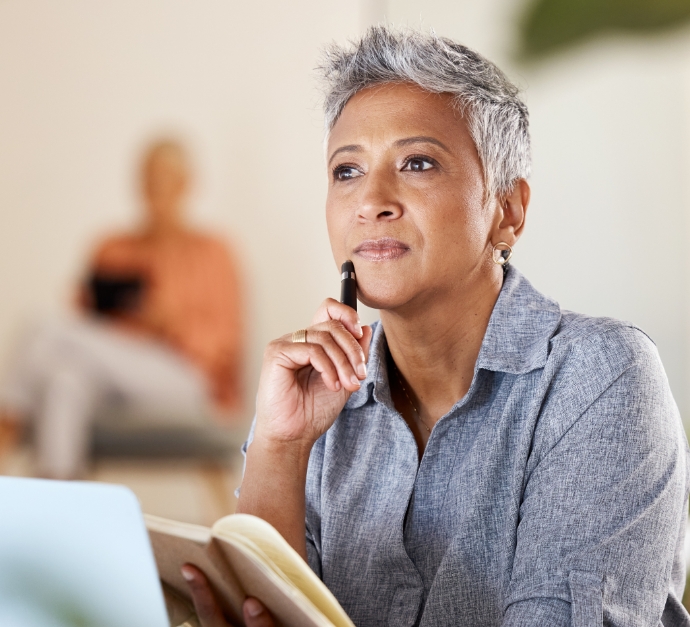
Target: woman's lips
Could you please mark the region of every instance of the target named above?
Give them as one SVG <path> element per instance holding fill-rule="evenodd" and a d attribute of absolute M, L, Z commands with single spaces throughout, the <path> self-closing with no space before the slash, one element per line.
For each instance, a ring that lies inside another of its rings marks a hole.
<path fill-rule="evenodd" d="M 354 251 L 356 255 L 367 260 L 373 261 L 392 260 L 403 256 L 409 251 L 409 247 L 402 242 L 391 238 L 383 238 L 374 240 L 366 240 L 359 245 Z"/>

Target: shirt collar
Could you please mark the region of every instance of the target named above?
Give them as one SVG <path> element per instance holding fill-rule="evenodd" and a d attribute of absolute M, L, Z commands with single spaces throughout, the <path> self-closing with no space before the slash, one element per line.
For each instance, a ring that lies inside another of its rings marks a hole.
<path fill-rule="evenodd" d="M 516 268 L 508 266 L 503 285 L 490 319 L 477 362 L 477 368 L 514 374 L 522 374 L 544 366 L 548 357 L 550 341 L 561 321 L 561 310 L 557 302 L 539 293 Z"/>
<path fill-rule="evenodd" d="M 387 398 L 390 402 L 390 391 L 388 383 L 387 358 L 387 344 L 381 321 L 376 321 L 371 325 L 373 333 L 369 351 L 369 356 L 367 364 L 367 377 L 360 383 L 360 389 L 354 392 L 347 402 L 346 407 L 352 409 L 362 407 L 373 393 L 377 401 L 384 402 Z"/>
<path fill-rule="evenodd" d="M 508 266 L 502 288 L 492 313 L 477 361 L 476 368 L 512 374 L 524 374 L 544 366 L 548 357 L 550 341 L 560 323 L 561 311 L 557 302 L 541 294 L 530 283 L 515 267 Z M 359 390 L 353 393 L 347 403 L 347 407 L 352 409 L 363 406 L 372 394 L 378 402 L 390 402 L 387 367 L 387 345 L 382 324 L 377 322 L 372 325 L 373 333 L 369 356 L 367 377 L 362 382 Z"/>

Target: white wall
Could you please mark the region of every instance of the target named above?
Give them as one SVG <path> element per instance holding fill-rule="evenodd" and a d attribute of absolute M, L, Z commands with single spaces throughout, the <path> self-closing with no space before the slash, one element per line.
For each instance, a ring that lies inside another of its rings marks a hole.
<path fill-rule="evenodd" d="M 498 62 L 524 87 L 531 114 L 534 145 L 533 201 L 526 235 L 516 251 L 515 262 L 538 287 L 572 310 L 624 318 L 638 323 L 657 341 L 680 405 L 689 409 L 688 268 L 685 241 L 688 234 L 688 194 L 684 180 L 689 169 L 687 119 L 690 58 L 687 36 L 650 44 L 618 40 L 587 45 L 531 71 L 513 67 L 509 58 L 517 0 L 361 0 L 362 4 L 319 0 L 243 4 L 224 0 L 146 0 L 94 3 L 83 0 L 5 0 L 0 3 L 0 337 L 0 363 L 5 361 L 15 329 L 28 315 L 66 303 L 90 243 L 103 229 L 128 223 L 138 209 L 133 180 L 136 155 L 143 141 L 160 131 L 180 131 L 192 142 L 200 179 L 194 205 L 198 220 L 232 234 L 242 254 L 251 296 L 251 379 L 254 383 L 263 346 L 271 338 L 304 325 L 323 297 L 338 293 L 338 275 L 330 254 L 322 210 L 325 191 L 321 141 L 321 120 L 313 71 L 321 44 L 354 36 L 362 25 L 385 14 L 393 22 L 428 27 L 466 43 Z"/>

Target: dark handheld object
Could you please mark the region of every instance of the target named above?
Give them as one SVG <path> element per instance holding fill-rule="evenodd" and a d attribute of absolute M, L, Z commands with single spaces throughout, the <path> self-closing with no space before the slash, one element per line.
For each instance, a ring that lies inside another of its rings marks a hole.
<path fill-rule="evenodd" d="M 341 265 L 341 293 L 340 302 L 349 306 L 357 312 L 357 288 L 354 264 L 348 260 Z"/>
<path fill-rule="evenodd" d="M 111 315 L 136 310 L 140 304 L 144 283 L 141 277 L 135 276 L 118 276 L 95 274 L 89 280 L 88 285 L 91 296 L 92 310 L 101 315 Z"/>

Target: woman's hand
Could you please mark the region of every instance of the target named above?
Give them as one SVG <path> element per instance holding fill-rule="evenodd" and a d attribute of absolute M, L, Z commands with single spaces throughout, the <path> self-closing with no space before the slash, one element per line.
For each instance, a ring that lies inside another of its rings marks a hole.
<path fill-rule="evenodd" d="M 305 343 L 293 343 L 291 334 L 270 343 L 265 352 L 257 401 L 257 418 L 253 441 L 247 452 L 245 471 L 237 511 L 260 517 L 273 525 L 302 557 L 307 560 L 305 525 L 306 510 L 305 489 L 310 452 L 315 441 L 333 424 L 351 393 L 359 388 L 359 381 L 366 377 L 365 365 L 372 333 L 370 327 L 361 327 L 356 310 L 329 298 L 321 306 L 307 332 Z"/>
<path fill-rule="evenodd" d="M 270 343 L 265 352 L 257 401 L 257 422 L 255 437 L 276 443 L 302 442 L 311 445 L 332 425 L 352 392 L 356 391 L 366 376 L 366 364 L 371 336 L 371 327 L 361 327 L 358 314 L 351 308 L 328 298 L 318 310 L 312 325 L 307 330 L 306 343 L 293 343 L 291 334 L 284 336 Z"/>
<path fill-rule="evenodd" d="M 182 573 L 190 588 L 195 608 L 201 627 L 240 627 L 231 625 L 225 618 L 218 602 L 214 595 L 206 577 L 199 569 L 189 564 L 182 566 Z M 270 614 L 262 604 L 256 598 L 247 598 L 243 605 L 243 616 L 246 627 L 274 627 L 275 624 Z"/>

